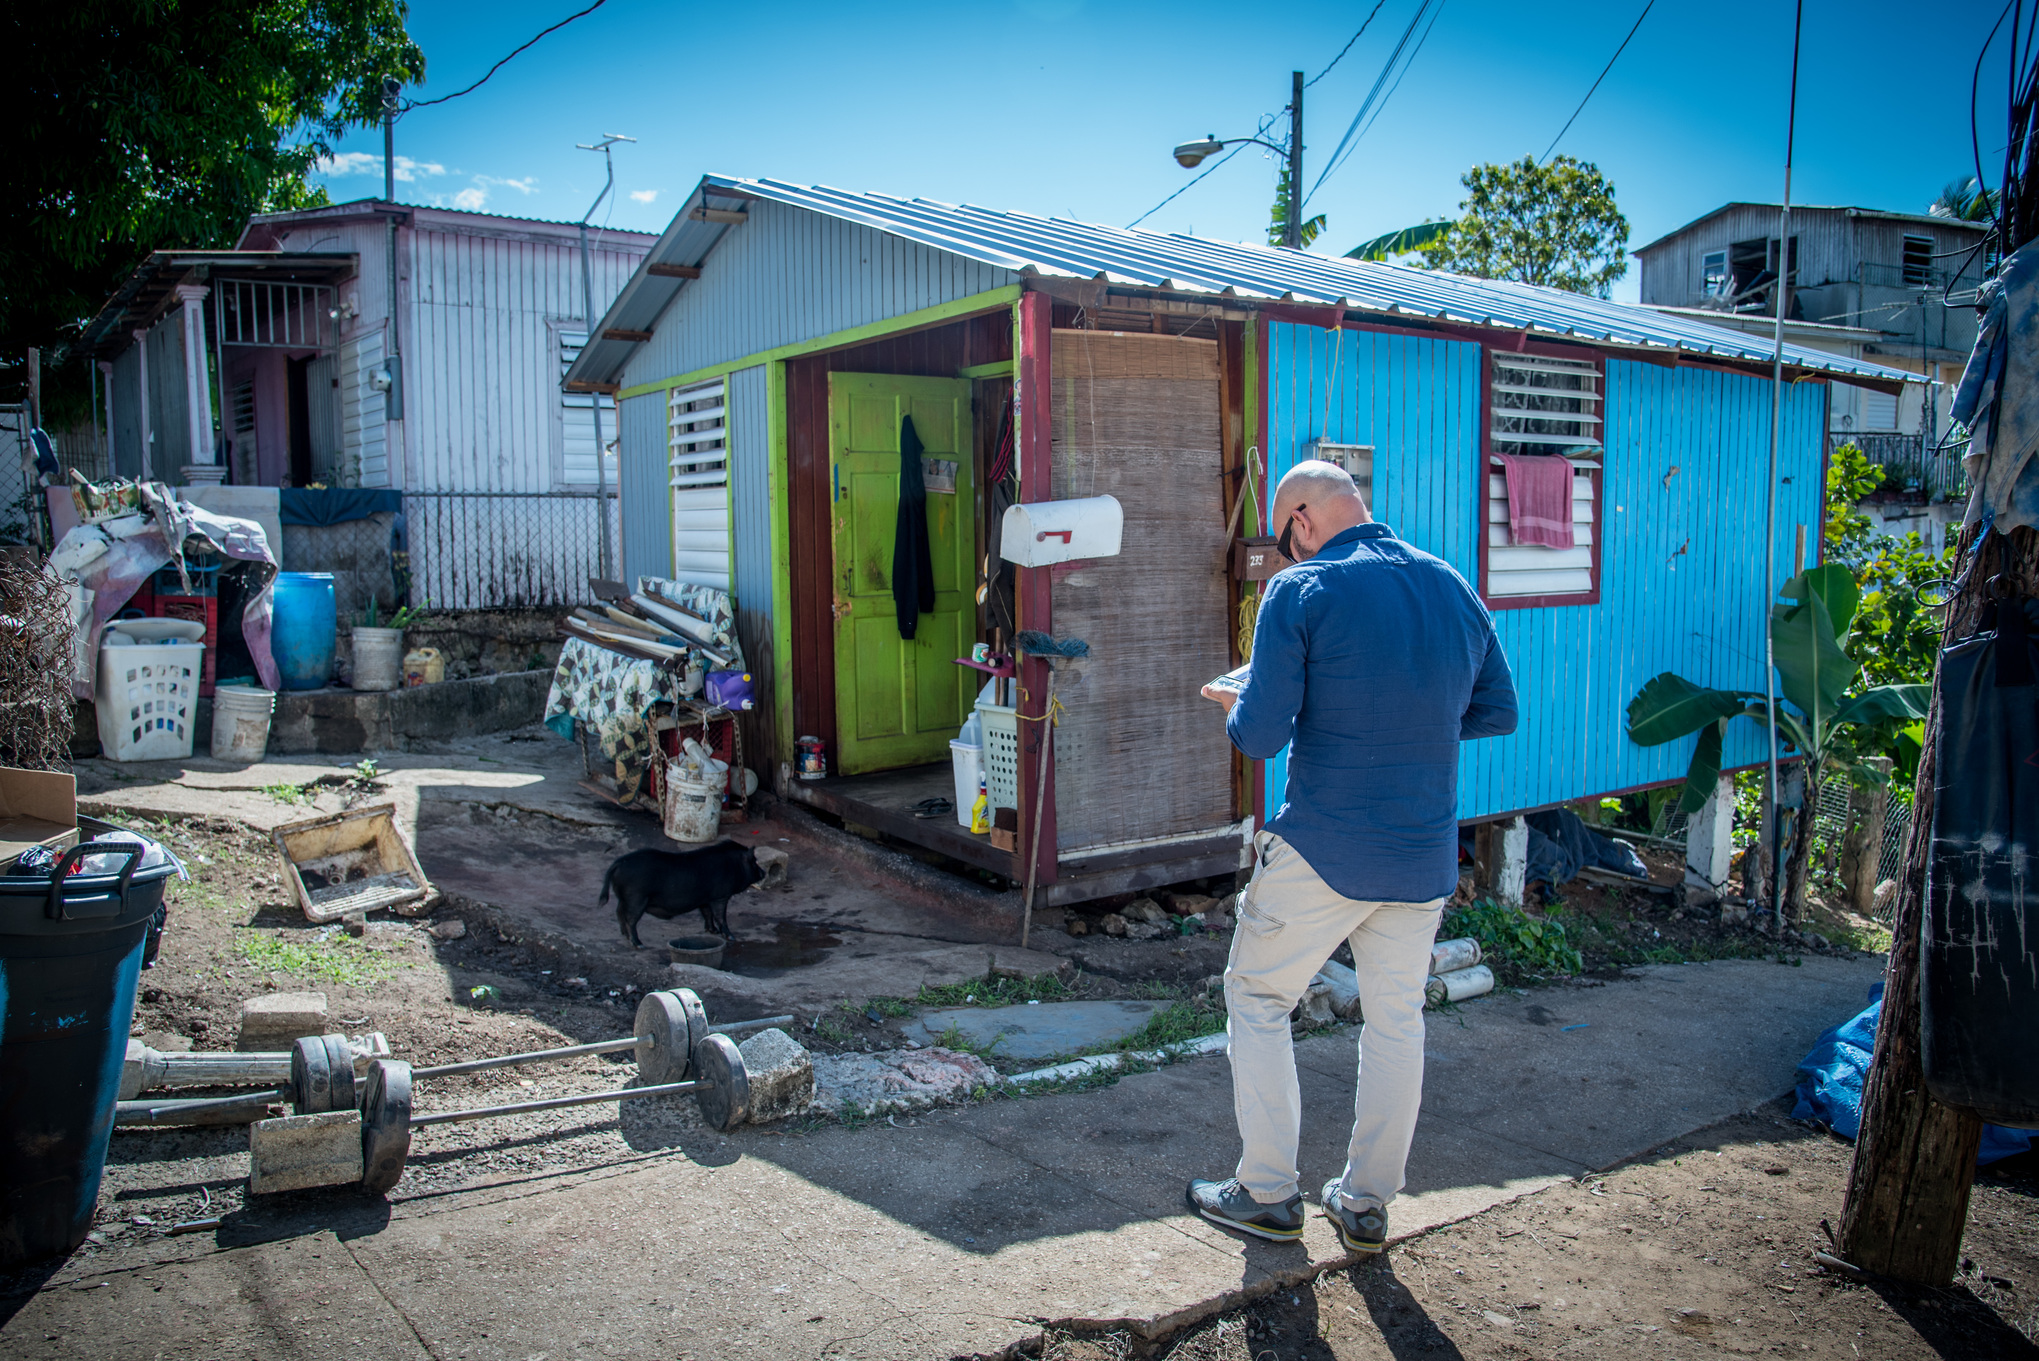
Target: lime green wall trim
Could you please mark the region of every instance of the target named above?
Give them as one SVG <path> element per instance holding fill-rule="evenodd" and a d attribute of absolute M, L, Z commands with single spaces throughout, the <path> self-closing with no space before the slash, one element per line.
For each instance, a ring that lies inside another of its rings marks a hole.
<path fill-rule="evenodd" d="M 790 527 L 786 366 L 782 359 L 767 364 L 769 439 L 769 483 L 773 577 L 772 619 L 773 651 L 772 685 L 776 718 L 774 729 L 778 760 L 790 764 L 794 758 L 792 649 L 791 642 Z"/>
<path fill-rule="evenodd" d="M 623 389 L 617 398 L 623 400 L 726 375 L 734 371 L 825 350 L 834 349 L 932 325 L 1016 302 L 1022 291 L 1020 285 L 1010 285 L 877 322 L 778 347 L 664 379 Z"/>
<path fill-rule="evenodd" d="M 1014 373 L 1014 364 L 1011 359 L 964 367 L 957 370 L 957 377 L 965 379 L 991 379 L 1009 377 Z"/>

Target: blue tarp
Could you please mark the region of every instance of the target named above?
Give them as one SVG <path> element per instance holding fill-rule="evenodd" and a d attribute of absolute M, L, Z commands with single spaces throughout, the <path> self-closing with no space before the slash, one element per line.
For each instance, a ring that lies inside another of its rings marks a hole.
<path fill-rule="evenodd" d="M 1872 1055 L 1884 986 L 1880 981 L 1870 988 L 1867 1007 L 1854 1017 L 1824 1032 L 1798 1066 L 1797 1101 L 1793 1118 L 1818 1121 L 1843 1138 L 1856 1139 L 1860 1129 L 1863 1088 Z M 1977 1162 L 1981 1167 L 2031 1149 L 2033 1133 L 1985 1124 Z"/>

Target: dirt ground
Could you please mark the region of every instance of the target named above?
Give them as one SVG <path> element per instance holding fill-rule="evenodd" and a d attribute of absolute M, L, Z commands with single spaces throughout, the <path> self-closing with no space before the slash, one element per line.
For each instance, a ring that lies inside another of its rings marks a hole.
<path fill-rule="evenodd" d="M 1838 1220 L 1852 1146 L 1786 1118 L 1781 1104 L 1696 1133 L 1601 1176 L 1566 1183 L 1398 1244 L 1373 1262 L 1321 1277 L 1307 1290 L 1285 1291 L 1152 1345 L 1125 1334 L 1046 1336 L 1035 1354 L 1047 1361 L 1120 1361 L 1139 1356 L 1181 1361 L 1371 1361 L 1420 1357 L 1486 1361 L 1586 1357 L 1800 1356 L 1850 1361 L 1977 1360 L 2039 1357 L 2038 1155 L 2028 1154 L 1982 1171 L 1974 1191 L 1960 1277 L 1944 1291 L 1858 1283 L 1817 1268 L 1812 1254 L 1829 1247 L 1821 1224 Z"/>

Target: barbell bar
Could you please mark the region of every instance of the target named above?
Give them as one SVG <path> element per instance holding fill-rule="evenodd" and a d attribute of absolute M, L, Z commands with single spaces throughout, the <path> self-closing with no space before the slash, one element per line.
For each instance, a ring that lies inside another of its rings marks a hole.
<path fill-rule="evenodd" d="M 399 1182 L 410 1151 L 411 1130 L 433 1125 L 504 1117 L 523 1113 L 647 1097 L 693 1094 L 706 1122 L 719 1130 L 731 1130 L 748 1119 L 750 1098 L 747 1069 L 738 1046 L 724 1034 L 709 1033 L 692 1056 L 692 1065 L 701 1076 L 690 1080 L 647 1084 L 639 1087 L 483 1107 L 418 1116 L 412 1112 L 412 1067 L 402 1060 L 378 1059 L 369 1069 L 363 1092 L 363 1190 L 374 1195 L 388 1192 Z"/>
<path fill-rule="evenodd" d="M 412 1069 L 410 1079 L 438 1077 L 635 1049 L 640 1081 L 648 1085 L 666 1085 L 690 1078 L 694 1055 L 707 1035 L 739 1033 L 792 1024 L 792 1015 L 773 1016 L 711 1027 L 698 995 L 688 988 L 649 992 L 639 1004 L 632 1037 Z M 293 1047 L 292 1087 L 297 1099 L 293 1108 L 298 1115 L 337 1110 L 360 1104 L 350 1069 L 345 1075 L 338 1070 L 332 1048 L 307 1038 Z"/>

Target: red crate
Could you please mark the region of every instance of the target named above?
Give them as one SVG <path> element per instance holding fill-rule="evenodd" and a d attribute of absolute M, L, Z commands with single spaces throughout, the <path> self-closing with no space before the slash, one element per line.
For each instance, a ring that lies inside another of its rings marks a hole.
<path fill-rule="evenodd" d="M 156 617 L 180 619 L 203 624 L 205 630 L 202 640 L 204 647 L 200 696 L 210 697 L 214 694 L 217 669 L 218 631 L 217 596 L 175 595 L 158 594 L 154 598 L 154 613 Z"/>

